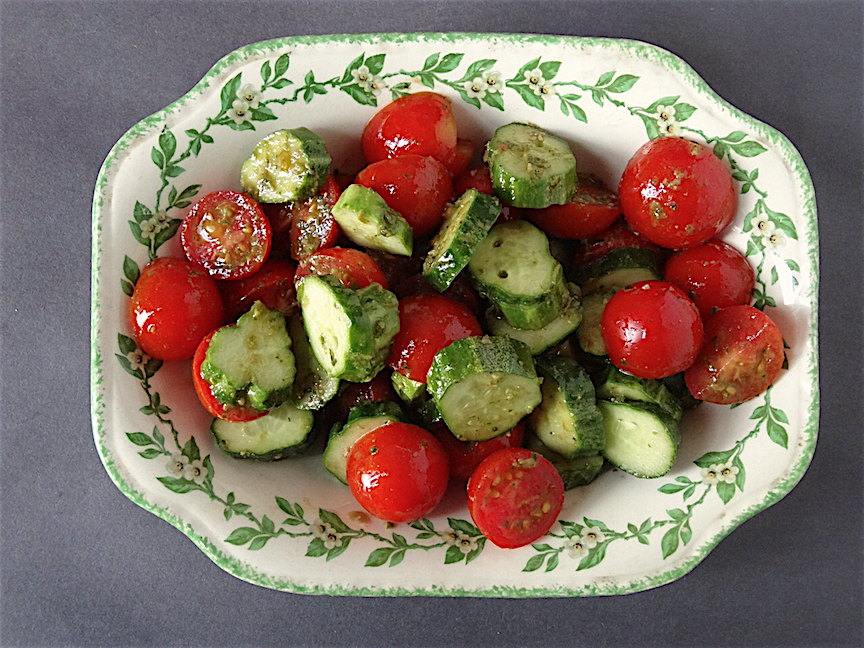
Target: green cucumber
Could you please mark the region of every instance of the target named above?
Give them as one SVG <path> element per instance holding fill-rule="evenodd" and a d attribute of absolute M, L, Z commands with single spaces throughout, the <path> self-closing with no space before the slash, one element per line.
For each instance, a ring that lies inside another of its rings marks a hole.
<path fill-rule="evenodd" d="M 494 224 L 500 213 L 500 205 L 496 198 L 480 193 L 471 187 L 456 202 L 448 206 L 444 214 L 444 221 L 438 233 L 432 241 L 432 246 L 424 261 L 422 274 L 433 287 L 440 292 L 446 290 L 468 263 L 477 248 Z"/>
<path fill-rule="evenodd" d="M 656 404 L 675 420 L 680 422 L 683 412 L 683 408 L 681 403 L 660 380 L 654 380 L 639 378 L 623 372 L 613 366 L 608 369 L 597 389 L 597 398 L 607 400 L 648 402 Z"/>
<path fill-rule="evenodd" d="M 618 290 L 630 284 L 640 281 L 662 279 L 660 259 L 658 253 L 653 250 L 641 248 L 620 248 L 610 252 L 578 271 L 579 282 L 584 294 L 610 289 Z"/>
<path fill-rule="evenodd" d="M 390 253 L 395 255 L 411 257 L 413 248 L 413 230 L 406 220 L 397 212 L 391 208 L 377 192 L 362 185 L 352 184 L 343 191 L 331 211 L 334 218 L 351 241 L 360 246 Z"/>
<path fill-rule="evenodd" d="M 241 169 L 241 186 L 257 201 L 267 203 L 280 203 L 300 201 L 315 195 L 323 185 L 329 172 L 331 161 L 323 139 L 305 127 L 286 129 L 272 133 L 258 142 L 250 158 L 245 161 Z"/>
<path fill-rule="evenodd" d="M 293 386 L 293 394 L 294 404 L 301 409 L 319 410 L 338 393 L 340 379 L 329 376 L 314 354 L 304 327 L 302 317 L 298 315 L 292 318 L 289 324 L 289 331 L 292 339 L 297 371 Z"/>
<path fill-rule="evenodd" d="M 568 335 L 578 328 L 582 320 L 582 312 L 580 290 L 575 284 L 568 284 L 570 299 L 559 316 L 543 327 L 533 330 L 516 328 L 511 325 L 497 307 L 493 306 L 486 310 L 485 320 L 489 333 L 496 335 L 504 335 L 520 341 L 526 344 L 535 356 L 565 339 Z"/>
<path fill-rule="evenodd" d="M 586 294 L 583 293 L 582 302 L 582 321 L 576 332 L 580 347 L 587 353 L 597 356 L 603 356 L 607 354 L 605 343 L 602 336 L 601 323 L 603 312 L 606 305 L 617 291 L 609 289 Z"/>
<path fill-rule="evenodd" d="M 366 402 L 352 409 L 345 424 L 341 426 L 335 425 L 331 431 L 322 458 L 324 466 L 332 475 L 347 485 L 347 462 L 351 449 L 356 442 L 366 434 L 379 427 L 400 420 L 401 416 L 401 409 L 394 403 L 380 403 Z"/>
<path fill-rule="evenodd" d="M 223 327 L 215 332 L 208 347 L 201 369 L 202 376 L 210 383 L 214 395 L 221 403 L 245 405 L 261 411 L 280 405 L 290 397 L 296 370 L 291 338 L 286 328 L 284 316 L 278 311 L 270 310 L 257 300 L 248 312 L 241 316 L 235 325 Z"/>
<path fill-rule="evenodd" d="M 495 195 L 505 203 L 515 207 L 540 209 L 555 204 L 563 204 L 569 201 L 576 192 L 578 183 L 575 157 L 566 142 L 533 125 L 518 123 L 511 123 L 497 129 L 487 146 L 484 158 L 489 166 Z"/>
<path fill-rule="evenodd" d="M 562 456 L 569 458 L 581 453 L 603 451 L 605 440 L 602 416 L 597 406 L 594 386 L 588 374 L 574 361 L 562 356 L 540 356 L 537 360 L 537 372 L 542 378 L 542 403 L 528 416 L 527 425 L 545 445 Z"/>
<path fill-rule="evenodd" d="M 395 391 L 402 401 L 406 403 L 412 403 L 426 395 L 426 383 L 415 381 L 403 375 L 397 371 L 393 371 L 391 375 L 391 383 Z"/>
<path fill-rule="evenodd" d="M 464 441 L 481 441 L 496 437 L 511 429 L 540 403 L 542 398 L 538 379 L 529 349 L 522 343 L 504 336 L 464 337 L 439 350 L 434 357 L 427 378 L 427 387 L 444 421 L 456 437 Z"/>
<path fill-rule="evenodd" d="M 598 452 L 579 453 L 572 457 L 567 458 L 555 452 L 543 444 L 533 433 L 527 432 L 525 438 L 524 447 L 540 454 L 550 461 L 556 469 L 564 482 L 565 491 L 589 484 L 595 480 L 603 468 L 605 461 L 603 455 Z"/>
<path fill-rule="evenodd" d="M 675 462 L 681 437 L 677 422 L 658 406 L 652 403 L 608 401 L 598 402 L 603 417 L 606 443 L 603 452 L 605 459 L 620 469 L 640 478 L 655 478 L 668 474 Z"/>
<path fill-rule="evenodd" d="M 210 427 L 218 446 L 226 453 L 236 458 L 253 459 L 264 461 L 275 461 L 299 454 L 311 445 L 314 420 L 314 414 L 308 410 L 302 410 L 288 402 L 272 409 L 264 416 L 253 421 L 239 422 L 231 422 L 215 418 Z"/>
<path fill-rule="evenodd" d="M 398 300 L 394 294 L 375 283 L 360 289 L 345 288 L 336 277 L 307 275 L 298 282 L 297 293 L 304 324 L 314 355 L 329 376 L 355 382 L 369 382 L 384 366 L 389 347 L 399 328 Z"/>

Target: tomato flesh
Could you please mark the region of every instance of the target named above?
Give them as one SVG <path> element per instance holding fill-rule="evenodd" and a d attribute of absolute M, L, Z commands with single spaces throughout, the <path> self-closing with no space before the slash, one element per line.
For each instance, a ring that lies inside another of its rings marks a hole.
<path fill-rule="evenodd" d="M 431 430 L 442 444 L 448 456 L 450 468 L 450 481 L 464 486 L 476 469 L 484 459 L 499 450 L 514 447 L 521 447 L 524 439 L 524 423 L 520 422 L 514 428 L 502 435 L 486 441 L 474 442 L 461 441 L 442 423 L 432 424 Z"/>
<path fill-rule="evenodd" d="M 287 320 L 297 312 L 298 306 L 294 284 L 295 272 L 295 264 L 281 259 L 268 259 L 259 271 L 249 277 L 229 282 L 220 282 L 219 285 L 226 311 L 226 320 L 234 321 L 249 310 L 255 301 L 261 301 L 268 309 L 279 311 Z"/>
<path fill-rule="evenodd" d="M 331 208 L 337 202 L 341 192 L 332 174 L 326 181 L 319 194 L 292 206 L 292 219 L 289 235 L 290 255 L 294 260 L 299 261 L 319 250 L 335 246 L 341 235 L 341 229 L 332 214 Z"/>
<path fill-rule="evenodd" d="M 388 285 L 385 275 L 379 266 L 368 254 L 352 248 L 333 247 L 318 251 L 302 260 L 297 267 L 296 280 L 308 275 L 324 276 L 328 275 L 336 277 L 346 288 L 364 288 L 373 283 L 377 283 L 387 290 Z"/>
<path fill-rule="evenodd" d="M 579 174 L 579 185 L 576 193 L 567 203 L 536 210 L 526 210 L 526 217 L 536 226 L 550 236 L 566 239 L 583 239 L 601 233 L 607 229 L 617 220 L 621 213 L 618 197 L 597 178 L 586 174 Z"/>
<path fill-rule="evenodd" d="M 183 259 L 162 257 L 154 260 L 143 269 L 134 289 L 130 305 L 133 333 L 141 349 L 149 356 L 165 361 L 182 360 L 192 357 L 198 345 L 205 335 L 224 323 L 224 307 L 216 282 L 201 267 Z"/>
<path fill-rule="evenodd" d="M 259 270 L 269 256 L 273 235 L 269 221 L 259 204 L 247 195 L 232 191 L 217 191 L 207 195 L 194 204 L 184 219 L 180 229 L 182 245 L 187 258 L 193 263 L 206 269 L 209 274 L 220 279 L 238 279 L 249 276 Z"/>
<path fill-rule="evenodd" d="M 661 247 L 673 249 L 683 249 L 699 245 L 711 239 L 728 226 L 734 215 L 736 204 L 735 184 L 730 172 L 709 148 L 694 142 L 675 137 L 660 137 L 643 145 L 628 162 L 619 184 L 619 192 L 622 210 L 627 221 L 635 231 Z"/>
<path fill-rule="evenodd" d="M 664 378 L 680 372 L 690 366 L 700 349 L 703 338 L 703 324 L 696 305 L 678 288 L 669 282 L 652 280 L 638 282 L 618 291 L 606 305 L 601 320 L 602 336 L 611 362 L 620 369 L 641 378 L 654 379 Z"/>
<path fill-rule="evenodd" d="M 438 440 L 427 430 L 411 424 L 395 422 L 376 428 L 359 439 L 349 453 L 347 465 L 347 478 L 352 493 L 360 505 L 373 516 L 394 523 L 408 522 L 424 517 L 436 507 L 446 492 L 449 476 L 447 455 Z"/>
<path fill-rule="evenodd" d="M 468 484 L 468 507 L 472 518 L 479 529 L 492 543 L 501 548 L 516 548 L 530 544 L 547 533 L 557 519 L 563 506 L 564 496 L 563 480 L 551 462 L 535 452 L 522 448 L 510 448 L 497 451 L 483 460 L 472 475 Z"/>
<path fill-rule="evenodd" d="M 784 347 L 781 332 L 774 322 L 763 312 L 749 305 L 738 305 L 720 309 L 707 319 L 705 326 L 705 340 L 694 363 L 684 372 L 685 382 L 692 395 L 697 399 L 718 404 L 731 404 L 746 401 L 764 392 L 778 377 L 784 361 Z"/>

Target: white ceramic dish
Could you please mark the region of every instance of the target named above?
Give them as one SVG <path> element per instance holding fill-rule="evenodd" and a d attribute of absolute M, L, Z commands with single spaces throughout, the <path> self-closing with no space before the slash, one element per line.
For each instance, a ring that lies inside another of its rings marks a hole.
<path fill-rule="evenodd" d="M 93 207 L 92 298 L 92 411 L 95 443 L 109 475 L 131 500 L 177 527 L 228 573 L 266 587 L 297 592 L 347 595 L 573 596 L 627 593 L 661 585 L 683 576 L 740 523 L 785 496 L 803 476 L 814 452 L 818 429 L 817 320 L 818 248 L 814 190 L 802 159 L 783 135 L 722 101 L 680 58 L 653 46 L 633 41 L 545 36 L 466 34 L 394 34 L 287 38 L 248 46 L 227 55 L 183 98 L 134 126 L 110 151 L 97 180 Z M 570 141 L 582 170 L 595 172 L 614 187 L 630 155 L 649 138 L 671 131 L 708 144 L 733 170 L 741 188 L 738 214 L 725 238 L 747 254 L 758 273 L 756 302 L 777 321 L 789 346 L 789 367 L 769 392 L 737 408 L 704 405 L 684 416 L 684 438 L 674 470 L 661 480 L 642 480 L 609 470 L 590 486 L 568 492 L 561 518 L 547 537 L 519 550 L 499 550 L 479 535 L 458 494 L 451 495 L 429 520 L 393 528 L 361 516 L 348 490 L 324 472 L 317 456 L 262 465 L 227 458 L 215 447 L 190 383 L 188 362 L 139 365 L 127 318 L 127 291 L 151 256 L 180 256 L 179 243 L 170 237 L 191 200 L 212 190 L 239 187 L 239 167 L 260 137 L 280 127 L 306 126 L 324 136 L 336 166 L 357 168 L 361 128 L 376 110 L 397 94 L 432 89 L 453 98 L 461 135 L 482 144 L 498 125 L 511 121 L 531 121 Z"/>

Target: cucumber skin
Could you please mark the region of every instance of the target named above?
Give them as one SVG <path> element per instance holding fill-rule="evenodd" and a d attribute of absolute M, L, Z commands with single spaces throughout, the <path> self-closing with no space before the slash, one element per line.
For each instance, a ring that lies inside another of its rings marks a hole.
<path fill-rule="evenodd" d="M 667 414 L 677 422 L 681 420 L 683 413 L 683 406 L 677 397 L 673 395 L 662 381 L 638 378 L 622 372 L 614 366 L 608 369 L 601 380 L 597 390 L 597 398 L 602 400 L 637 401 L 652 403 L 663 409 Z M 628 394 L 630 389 L 642 392 L 642 396 L 638 398 Z"/>
<path fill-rule="evenodd" d="M 635 470 L 624 462 L 617 462 L 610 458 L 604 448 L 604 456 L 609 463 L 626 472 L 638 478 L 649 479 L 661 477 L 668 473 L 672 468 L 677 458 L 677 451 L 681 441 L 681 433 L 677 422 L 673 419 L 661 408 L 655 404 L 630 401 L 597 401 L 604 418 L 604 427 L 606 417 L 612 414 L 607 414 L 608 408 L 627 407 L 645 411 L 657 417 L 668 430 L 671 442 L 674 448 L 673 455 L 667 469 L 661 473 L 653 474 L 645 474 Z"/>
<path fill-rule="evenodd" d="M 305 127 L 286 129 L 272 133 L 257 143 L 252 155 L 243 164 L 241 170 L 241 185 L 255 200 L 265 203 L 277 203 L 301 201 L 316 195 L 326 180 L 332 160 L 321 137 Z M 281 192 L 272 186 L 272 182 L 253 179 L 250 174 L 260 174 L 267 165 L 267 158 L 262 158 L 255 154 L 264 149 L 267 143 L 277 138 L 286 136 L 300 140 L 310 163 L 305 169 L 306 175 L 292 194 Z"/>
<path fill-rule="evenodd" d="M 527 330 L 538 330 L 547 326 L 561 315 L 570 299 L 570 293 L 564 280 L 563 271 L 559 265 L 556 273 L 555 282 L 550 291 L 534 302 L 512 302 L 492 297 L 490 293 L 484 293 L 483 287 L 478 286 L 478 290 L 494 303 L 511 326 Z"/>
<path fill-rule="evenodd" d="M 397 255 L 411 257 L 413 250 L 413 230 L 403 216 L 390 207 L 376 191 L 362 185 L 351 184 L 344 190 L 331 210 L 331 214 L 351 241 L 361 246 L 386 252 Z M 363 224 L 376 224 L 379 230 L 371 237 L 358 235 L 358 223 Z"/>
<path fill-rule="evenodd" d="M 659 254 L 653 250 L 642 248 L 620 248 L 611 251 L 602 257 L 577 271 L 577 281 L 582 287 L 585 294 L 607 289 L 617 290 L 634 281 L 662 279 L 661 262 Z M 637 273 L 641 271 L 632 281 L 623 282 L 611 280 L 615 272 L 627 270 Z"/>
<path fill-rule="evenodd" d="M 317 436 L 317 430 L 314 425 L 314 419 L 311 412 L 297 409 L 298 413 L 306 416 L 310 419 L 306 435 L 301 442 L 290 446 L 275 448 L 270 451 L 260 454 L 254 454 L 247 451 L 236 451 L 228 448 L 228 443 L 221 435 L 219 428 L 228 425 L 246 425 L 257 422 L 258 426 L 265 424 L 267 419 L 274 415 L 272 411 L 263 417 L 247 423 L 231 423 L 214 419 L 211 424 L 210 429 L 220 450 L 229 456 L 237 459 L 252 460 L 262 462 L 273 462 L 301 455 L 311 447 Z"/>
<path fill-rule="evenodd" d="M 532 433 L 526 436 L 524 447 L 537 452 L 550 461 L 559 473 L 564 483 L 565 491 L 590 484 L 598 477 L 606 461 L 600 452 L 594 452 L 580 453 L 571 458 L 567 458 L 550 449 Z"/>
<path fill-rule="evenodd" d="M 327 375 L 315 356 L 308 339 L 301 316 L 297 315 L 290 322 L 289 329 L 292 339 L 297 371 L 292 391 L 294 404 L 300 409 L 319 410 L 337 394 L 340 380 Z"/>

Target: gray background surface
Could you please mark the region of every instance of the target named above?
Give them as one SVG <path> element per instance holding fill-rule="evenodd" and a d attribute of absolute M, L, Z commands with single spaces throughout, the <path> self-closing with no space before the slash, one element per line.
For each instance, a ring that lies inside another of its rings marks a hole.
<path fill-rule="evenodd" d="M 5 646 L 197 646 L 286 645 L 351 646 L 858 645 L 862 645 L 862 339 L 862 127 L 862 2 L 510 2 L 379 1 L 175 2 L 0 2 L 0 131 L 2 180 L 0 202 L 0 641 Z M 311 597 L 268 591 L 227 576 L 172 526 L 132 504 L 115 488 L 100 463 L 92 441 L 89 408 L 90 202 L 97 172 L 110 147 L 131 125 L 183 95 L 224 54 L 247 43 L 287 35 L 381 31 L 493 31 L 631 37 L 657 44 L 685 58 L 724 99 L 786 133 L 809 165 L 817 193 L 821 243 L 821 431 L 815 459 L 800 485 L 782 501 L 739 527 L 685 578 L 659 589 L 623 597 L 571 600 L 368 599 Z"/>

